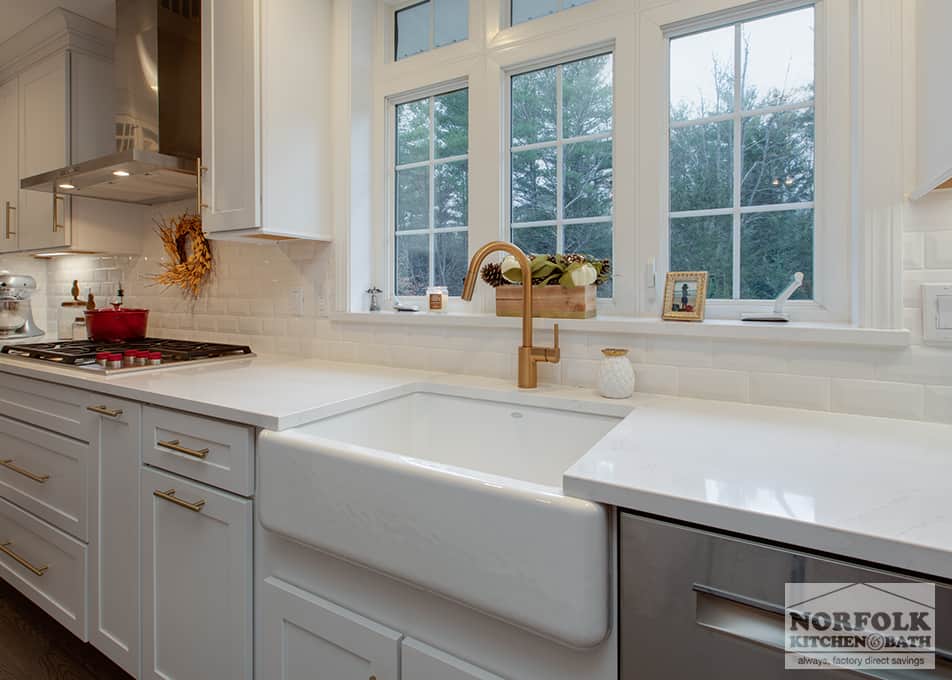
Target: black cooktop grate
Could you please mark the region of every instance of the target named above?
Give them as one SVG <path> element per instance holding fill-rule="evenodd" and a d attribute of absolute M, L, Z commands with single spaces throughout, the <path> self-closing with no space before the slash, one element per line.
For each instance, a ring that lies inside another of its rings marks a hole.
<path fill-rule="evenodd" d="M 165 339 L 147 338 L 121 342 L 67 341 L 44 343 L 7 345 L 0 349 L 0 353 L 79 366 L 95 363 L 97 352 L 121 353 L 130 350 L 144 350 L 161 352 L 163 364 L 178 362 L 245 355 L 252 354 L 252 349 L 247 346 Z"/>

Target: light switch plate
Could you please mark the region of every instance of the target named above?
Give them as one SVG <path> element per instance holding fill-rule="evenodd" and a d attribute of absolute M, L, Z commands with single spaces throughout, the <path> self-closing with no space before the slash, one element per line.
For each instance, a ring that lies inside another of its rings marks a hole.
<path fill-rule="evenodd" d="M 952 284 L 922 284 L 923 340 L 928 343 L 945 344 L 952 344 Z"/>

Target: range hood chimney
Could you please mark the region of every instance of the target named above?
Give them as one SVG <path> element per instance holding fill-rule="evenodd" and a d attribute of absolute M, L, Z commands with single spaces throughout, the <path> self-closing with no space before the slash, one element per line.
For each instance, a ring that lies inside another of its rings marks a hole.
<path fill-rule="evenodd" d="M 201 0 L 116 0 L 116 33 L 114 66 L 116 81 L 115 153 L 21 180 L 21 188 L 77 196 L 150 205 L 185 199 L 195 195 L 197 162 L 201 149 Z M 61 184 L 72 185 L 75 189 L 63 190 Z"/>

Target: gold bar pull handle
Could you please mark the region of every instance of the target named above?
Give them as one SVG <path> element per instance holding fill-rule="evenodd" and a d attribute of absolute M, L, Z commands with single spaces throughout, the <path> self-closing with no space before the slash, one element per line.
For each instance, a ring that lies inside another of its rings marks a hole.
<path fill-rule="evenodd" d="M 48 565 L 40 567 L 35 566 L 26 559 L 16 553 L 12 549 L 12 542 L 8 541 L 7 542 L 0 544 L 0 551 L 7 555 L 37 576 L 42 576 L 48 571 L 49 567 Z"/>
<path fill-rule="evenodd" d="M 199 156 L 196 161 L 197 191 L 197 203 L 199 216 L 201 216 L 203 210 L 209 206 L 203 201 L 203 176 L 208 168 L 202 165 L 202 160 Z"/>
<path fill-rule="evenodd" d="M 175 489 L 170 489 L 166 491 L 154 490 L 153 494 L 154 496 L 170 502 L 194 512 L 201 512 L 206 502 L 203 498 L 194 502 L 194 503 L 186 501 L 177 497 Z"/>
<path fill-rule="evenodd" d="M 182 446 L 179 440 L 171 440 L 167 441 L 159 440 L 156 445 L 176 452 L 181 453 L 197 458 L 204 459 L 209 452 L 209 448 L 199 449 L 197 450 Z"/>
<path fill-rule="evenodd" d="M 109 408 L 105 405 L 98 405 L 94 406 L 87 406 L 87 411 L 114 418 L 120 417 L 123 413 L 123 409 L 113 409 Z"/>
<path fill-rule="evenodd" d="M 12 471 L 30 479 L 38 483 L 42 484 L 46 482 L 50 479 L 50 475 L 38 475 L 22 468 L 14 464 L 14 459 L 5 459 L 0 461 L 0 465 Z"/>
<path fill-rule="evenodd" d="M 60 230 L 65 230 L 65 224 L 60 224 L 60 219 L 57 201 L 62 199 L 64 210 L 65 208 L 65 197 L 61 196 L 54 192 L 53 197 L 53 231 L 54 233 Z"/>
<path fill-rule="evenodd" d="M 5 224 L 4 228 L 5 232 L 5 239 L 8 240 L 15 236 L 16 232 L 11 229 L 11 212 L 15 212 L 17 209 L 10 201 L 6 201 L 4 212 Z"/>

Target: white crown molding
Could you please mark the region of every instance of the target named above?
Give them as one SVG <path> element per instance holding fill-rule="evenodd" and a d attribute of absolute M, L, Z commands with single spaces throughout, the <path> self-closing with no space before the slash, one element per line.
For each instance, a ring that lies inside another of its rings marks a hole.
<path fill-rule="evenodd" d="M 5 82 L 35 63 L 49 56 L 68 50 L 84 53 L 111 61 L 113 54 L 114 33 L 113 29 L 63 8 L 56 8 L 4 42 L 0 44 L 0 82 Z"/>

